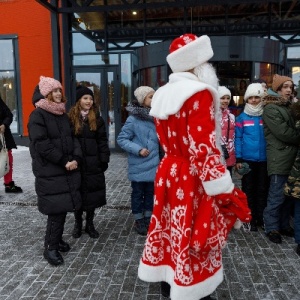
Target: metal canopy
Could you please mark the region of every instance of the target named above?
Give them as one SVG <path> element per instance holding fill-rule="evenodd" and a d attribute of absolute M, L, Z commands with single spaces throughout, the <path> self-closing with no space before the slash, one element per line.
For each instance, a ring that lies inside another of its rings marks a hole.
<path fill-rule="evenodd" d="M 56 14 L 69 15 L 70 25 L 69 30 L 82 33 L 93 41 L 100 51 L 121 50 L 133 50 L 142 45 L 146 45 L 154 42 L 172 39 L 186 32 L 201 35 L 205 34 L 213 36 L 242 35 L 273 38 L 280 40 L 283 44 L 300 44 L 300 1 L 296 0 L 289 1 L 237 0 L 226 1 L 222 0 L 113 0 L 67 0 L 57 1 L 35 0 Z"/>

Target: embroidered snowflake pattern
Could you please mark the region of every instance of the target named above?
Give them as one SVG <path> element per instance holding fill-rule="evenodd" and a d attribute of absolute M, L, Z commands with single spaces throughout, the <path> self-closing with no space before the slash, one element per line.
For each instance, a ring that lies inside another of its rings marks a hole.
<path fill-rule="evenodd" d="M 171 185 L 171 183 L 169 179 L 168 178 L 166 181 L 166 185 L 169 189 Z"/>
<path fill-rule="evenodd" d="M 196 112 L 199 108 L 199 101 L 195 101 L 193 105 L 193 108 Z"/>
<path fill-rule="evenodd" d="M 194 271 L 197 272 L 199 271 L 199 265 L 198 264 L 194 264 Z"/>
<path fill-rule="evenodd" d="M 175 177 L 177 173 L 177 165 L 175 162 L 174 165 L 173 163 L 170 171 L 170 175 L 173 177 Z"/>
<path fill-rule="evenodd" d="M 200 131 L 198 132 L 202 131 L 202 126 L 197 126 L 197 131 Z"/>
<path fill-rule="evenodd" d="M 204 223 L 203 226 L 205 228 L 207 228 L 208 224 L 206 223 Z"/>
<path fill-rule="evenodd" d="M 189 168 L 189 171 L 190 175 L 194 176 L 198 174 L 198 170 L 195 164 L 193 163 L 192 163 Z"/>
<path fill-rule="evenodd" d="M 184 136 L 181 138 L 183 139 L 183 143 L 186 145 L 188 145 L 188 139 Z"/>
<path fill-rule="evenodd" d="M 183 175 L 183 180 L 186 181 L 187 180 L 187 176 L 185 175 Z"/>
<path fill-rule="evenodd" d="M 174 130 L 172 133 L 172 136 L 176 136 L 177 134 Z"/>
<path fill-rule="evenodd" d="M 158 181 L 157 186 L 162 186 L 164 181 L 163 182 L 163 178 L 161 176 Z"/>
<path fill-rule="evenodd" d="M 184 192 L 183 189 L 179 188 L 178 187 L 176 194 L 176 195 L 179 200 L 183 200 L 184 196 Z"/>
<path fill-rule="evenodd" d="M 197 241 L 195 241 L 193 247 L 196 252 L 199 252 L 200 250 L 200 243 Z"/>
<path fill-rule="evenodd" d="M 183 119 L 184 118 L 186 117 L 186 113 L 184 111 L 182 114 Z"/>
<path fill-rule="evenodd" d="M 213 102 L 212 105 L 211 104 L 209 111 L 210 109 L 210 116 L 211 120 L 214 120 L 215 116 Z"/>

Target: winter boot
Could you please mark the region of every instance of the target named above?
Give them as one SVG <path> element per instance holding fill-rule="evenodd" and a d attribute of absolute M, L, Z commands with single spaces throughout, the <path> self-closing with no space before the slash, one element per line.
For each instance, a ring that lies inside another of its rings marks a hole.
<path fill-rule="evenodd" d="M 66 242 L 62 240 L 59 241 L 59 246 L 58 250 L 61 252 L 67 252 L 71 249 L 69 244 Z"/>
<path fill-rule="evenodd" d="M 94 216 L 94 212 L 93 210 L 91 211 L 87 211 L 86 214 L 86 223 L 85 232 L 88 233 L 91 238 L 98 238 L 99 236 L 99 234 L 97 230 L 96 232 L 93 222 Z"/>
<path fill-rule="evenodd" d="M 43 254 L 44 258 L 48 261 L 49 264 L 56 266 L 63 264 L 64 261 L 61 255 L 58 250 L 54 249 L 53 250 L 45 249 Z"/>
<path fill-rule="evenodd" d="M 14 181 L 12 181 L 8 184 L 4 184 L 5 188 L 5 193 L 22 193 L 23 191 L 21 187 L 15 185 Z"/>
<path fill-rule="evenodd" d="M 162 296 L 167 298 L 168 297 L 170 296 L 170 285 L 166 282 L 162 281 L 161 284 L 161 294 Z"/>
<path fill-rule="evenodd" d="M 72 234 L 73 238 L 79 238 L 82 234 L 82 217 L 83 211 L 81 210 L 79 210 L 74 212 L 75 220 L 74 228 Z"/>
<path fill-rule="evenodd" d="M 140 235 L 144 235 L 143 236 L 147 235 L 147 230 L 144 220 L 144 218 L 140 219 L 135 220 L 134 227 L 135 231 Z"/>

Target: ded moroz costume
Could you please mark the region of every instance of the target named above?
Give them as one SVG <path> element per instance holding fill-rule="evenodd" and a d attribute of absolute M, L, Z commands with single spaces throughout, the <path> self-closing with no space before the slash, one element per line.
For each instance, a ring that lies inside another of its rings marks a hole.
<path fill-rule="evenodd" d="M 237 220 L 249 222 L 251 217 L 244 193 L 234 187 L 229 172 L 221 161 L 220 148 L 220 107 L 218 91 L 218 81 L 214 68 L 206 62 L 214 55 L 208 35 L 197 38 L 194 34 L 186 34 L 172 41 L 167 61 L 173 72 L 170 76 L 167 84 L 156 91 L 153 98 L 150 114 L 155 117 L 157 133 L 165 154 L 158 168 L 155 181 L 154 208 L 142 257 L 140 263 L 138 273 L 140 279 L 150 282 L 167 282 L 170 286 L 170 296 L 172 300 L 198 300 L 209 296 L 223 280 L 222 249 L 225 245 L 228 233 L 233 226 L 240 224 Z"/>

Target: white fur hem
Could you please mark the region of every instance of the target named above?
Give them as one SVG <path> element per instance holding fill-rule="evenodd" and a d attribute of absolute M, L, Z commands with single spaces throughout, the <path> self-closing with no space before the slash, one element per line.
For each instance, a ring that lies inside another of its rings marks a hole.
<path fill-rule="evenodd" d="M 163 281 L 167 282 L 171 285 L 171 289 L 170 298 L 173 300 L 198 300 L 213 293 L 221 282 L 223 281 L 223 266 L 213 275 L 202 282 L 189 286 L 180 286 L 176 284 L 173 280 L 175 275 L 173 269 L 169 266 L 159 266 L 155 267 L 147 265 L 140 261 L 138 272 L 138 275 L 141 280 L 148 282 L 159 282 Z"/>
<path fill-rule="evenodd" d="M 242 222 L 238 219 L 237 219 L 234 225 L 235 230 L 236 229 L 240 229 L 242 225 Z"/>
<path fill-rule="evenodd" d="M 223 193 L 230 193 L 233 191 L 234 185 L 231 178 L 230 173 L 227 169 L 225 175 L 220 178 L 214 180 L 203 182 L 203 186 L 207 195 L 212 196 L 217 195 Z"/>

